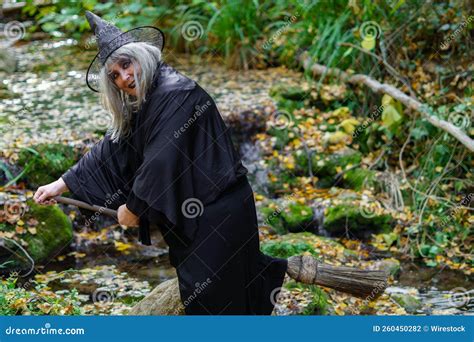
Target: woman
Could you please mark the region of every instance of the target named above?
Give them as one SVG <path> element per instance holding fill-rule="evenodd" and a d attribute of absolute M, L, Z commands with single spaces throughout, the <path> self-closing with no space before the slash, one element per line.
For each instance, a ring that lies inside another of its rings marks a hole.
<path fill-rule="evenodd" d="M 186 314 L 271 314 L 275 298 L 282 284 L 288 263 L 286 259 L 271 258 L 260 252 L 257 220 L 253 194 L 246 175 L 247 171 L 232 143 L 228 129 L 224 123 L 212 98 L 197 83 L 181 74 L 161 60 L 164 37 L 159 29 L 152 27 L 141 27 L 124 33 L 89 11 L 86 16 L 98 40 L 99 52 L 92 62 L 87 74 L 87 84 L 93 91 L 99 91 L 104 108 L 112 114 L 112 122 L 108 133 L 80 161 L 53 183 L 40 187 L 34 195 L 35 202 L 46 204 L 53 203 L 52 197 L 69 190 L 75 198 L 91 203 L 118 209 L 118 222 L 127 226 L 140 226 L 140 241 L 145 244 L 151 244 L 148 223 L 156 223 L 170 247 L 170 261 L 177 271 L 180 293 Z"/>

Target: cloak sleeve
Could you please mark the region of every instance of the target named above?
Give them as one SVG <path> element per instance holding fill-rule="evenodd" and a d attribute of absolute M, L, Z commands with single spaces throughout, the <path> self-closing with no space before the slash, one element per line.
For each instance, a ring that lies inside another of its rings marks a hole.
<path fill-rule="evenodd" d="M 128 161 L 129 147 L 126 143 L 113 143 L 108 135 L 107 135 L 96 144 L 72 167 L 61 176 L 74 198 L 88 203 L 115 209 L 125 202 L 128 196 L 129 189 L 128 184 L 133 174 Z"/>
<path fill-rule="evenodd" d="M 212 98 L 196 83 L 192 89 L 174 89 L 170 91 L 158 91 L 154 93 L 146 111 L 138 121 L 138 125 L 146 128 L 141 137 L 143 137 L 143 161 L 136 172 L 132 188 L 127 201 L 127 207 L 137 215 L 147 215 L 148 222 L 158 222 L 165 218 L 176 233 L 192 241 L 197 227 L 197 217 L 201 215 L 205 205 L 211 202 L 229 186 L 236 182 L 237 178 L 247 173 L 247 169 L 241 164 L 240 157 L 234 147 L 228 130 Z"/>

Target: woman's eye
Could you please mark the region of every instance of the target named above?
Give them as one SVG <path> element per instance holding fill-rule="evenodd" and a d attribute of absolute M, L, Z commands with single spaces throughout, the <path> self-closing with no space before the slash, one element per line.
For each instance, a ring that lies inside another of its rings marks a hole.
<path fill-rule="evenodd" d="M 126 62 L 123 64 L 123 68 L 125 69 L 129 67 L 130 63 L 131 62 Z"/>

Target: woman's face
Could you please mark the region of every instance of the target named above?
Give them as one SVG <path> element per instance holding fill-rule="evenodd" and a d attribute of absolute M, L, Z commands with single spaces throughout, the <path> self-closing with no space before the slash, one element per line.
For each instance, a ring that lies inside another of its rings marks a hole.
<path fill-rule="evenodd" d="M 108 74 L 110 78 L 115 84 L 118 88 L 130 95 L 136 96 L 136 84 L 134 78 L 134 66 L 129 58 L 123 58 L 118 61 L 109 68 Z"/>

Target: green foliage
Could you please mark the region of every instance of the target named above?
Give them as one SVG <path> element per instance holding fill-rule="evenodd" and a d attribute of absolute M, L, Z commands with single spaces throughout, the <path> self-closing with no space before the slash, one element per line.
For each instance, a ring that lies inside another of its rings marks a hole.
<path fill-rule="evenodd" d="M 287 258 L 295 255 L 299 255 L 305 252 L 308 252 L 315 256 L 319 255 L 309 243 L 302 241 L 297 242 L 281 241 L 269 241 L 261 243 L 261 249 L 263 253 L 274 257 L 281 258 Z"/>
<path fill-rule="evenodd" d="M 56 180 L 65 172 L 74 165 L 78 158 L 78 154 L 75 152 L 73 147 L 60 144 L 40 144 L 28 148 L 24 148 L 20 151 L 19 156 L 18 164 L 24 168 L 24 176 L 31 187 L 36 187 L 50 183 Z"/>
<path fill-rule="evenodd" d="M 81 310 L 79 306 L 78 293 L 74 288 L 69 294 L 60 296 L 48 290 L 45 285 L 39 284 L 33 280 L 28 281 L 22 286 L 17 285 L 18 280 L 15 276 L 11 276 L 5 280 L 0 280 L 0 316 L 21 315 L 81 315 Z"/>

